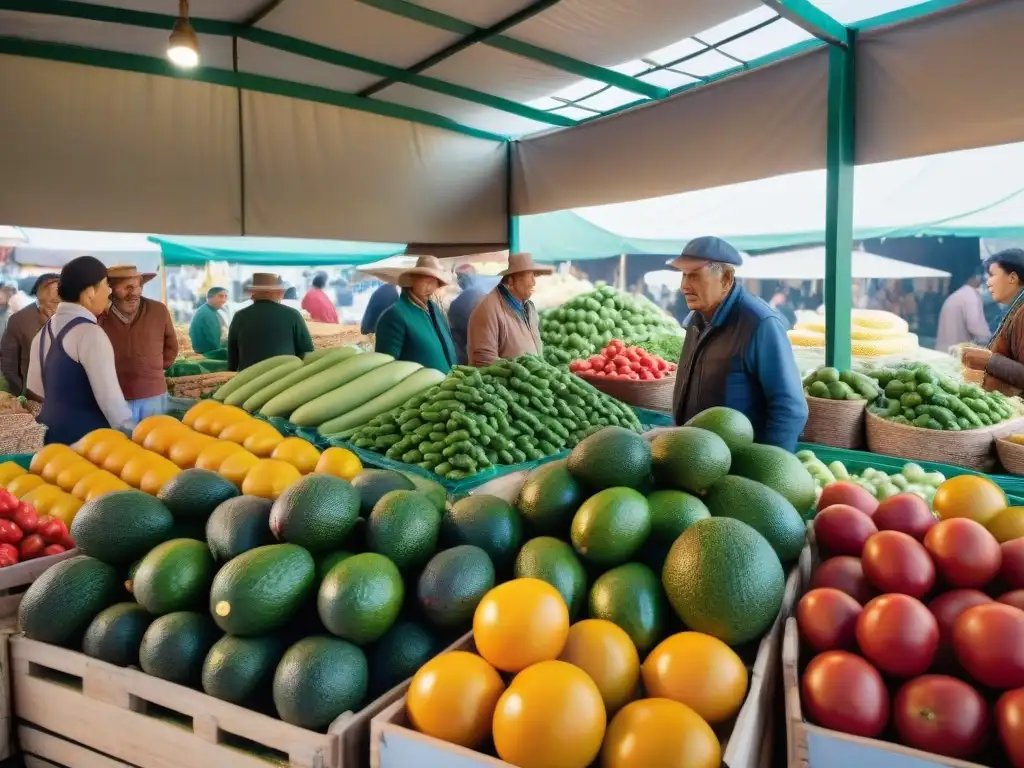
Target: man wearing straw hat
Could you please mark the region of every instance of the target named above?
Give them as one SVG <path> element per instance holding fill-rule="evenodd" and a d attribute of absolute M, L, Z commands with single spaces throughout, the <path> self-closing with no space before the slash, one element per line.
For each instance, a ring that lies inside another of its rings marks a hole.
<path fill-rule="evenodd" d="M 98 321 L 108 337 L 114 350 L 117 375 L 124 396 L 132 410 L 133 420 L 138 421 L 149 416 L 166 412 L 168 394 L 164 371 L 177 359 L 178 343 L 171 316 L 166 306 L 160 302 L 142 297 L 142 286 L 156 277 L 156 273 L 141 273 L 132 265 L 108 267 L 107 274 L 111 292 L 111 303 L 109 309 Z"/>
<path fill-rule="evenodd" d="M 419 256 L 415 266 L 405 271 L 399 276 L 398 283 L 402 290 L 398 301 L 380 316 L 376 330 L 375 351 L 392 355 L 396 360 L 412 361 L 447 374 L 456 363 L 456 354 L 449 326 L 444 313 L 434 296 L 440 288 L 450 283 L 450 273 L 442 268 L 435 256 Z"/>
<path fill-rule="evenodd" d="M 754 428 L 756 441 L 793 451 L 807 420 L 807 405 L 795 359 L 780 315 L 762 300 L 746 292 L 735 280 L 735 267 L 742 265 L 742 257 L 734 247 L 717 237 L 700 237 L 688 242 L 680 256 L 667 264 L 683 273 L 680 288 L 690 312 L 684 323 L 686 334 L 678 369 L 673 400 L 673 415 L 676 424 L 683 424 L 696 414 L 713 406 L 725 406 L 742 412 L 749 418 Z"/>
<path fill-rule="evenodd" d="M 228 334 L 228 366 L 230 371 L 240 371 L 266 359 L 281 355 L 293 355 L 301 358 L 314 349 L 308 327 L 298 311 L 281 303 L 288 287 L 277 274 L 254 273 L 249 288 L 253 304 L 235 313 L 231 322 Z"/>
<path fill-rule="evenodd" d="M 489 365 L 499 358 L 512 359 L 525 354 L 542 355 L 539 315 L 530 298 L 535 290 L 537 276 L 551 274 L 554 270 L 536 265 L 529 253 L 510 254 L 508 268 L 500 273 L 501 283 L 476 306 L 469 320 L 467 352 L 470 364 L 477 367 Z"/>

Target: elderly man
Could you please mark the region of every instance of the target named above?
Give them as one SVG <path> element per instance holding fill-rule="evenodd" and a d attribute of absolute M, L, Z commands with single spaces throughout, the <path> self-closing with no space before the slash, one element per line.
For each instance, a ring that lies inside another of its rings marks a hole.
<path fill-rule="evenodd" d="M 336 308 L 324 289 L 327 284 L 328 278 L 327 274 L 323 272 L 317 272 L 313 279 L 311 287 L 302 298 L 301 308 L 307 312 L 313 321 L 330 324 L 335 324 L 339 323 Z"/>
<path fill-rule="evenodd" d="M 471 315 L 475 309 L 488 293 L 481 287 L 474 268 L 471 264 L 464 264 L 456 269 L 456 278 L 461 290 L 460 294 L 451 302 L 448 312 L 448 320 L 450 325 L 452 340 L 455 346 L 458 363 L 464 365 L 468 363 L 467 345 L 468 341 L 468 326 Z"/>
<path fill-rule="evenodd" d="M 111 290 L 110 307 L 97 321 L 109 338 L 114 351 L 118 381 L 136 422 L 153 415 L 166 412 L 168 395 L 164 372 L 177 358 L 178 344 L 171 315 L 163 303 L 142 297 L 142 286 L 156 277 L 156 273 L 141 273 L 132 264 L 109 267 L 107 274 Z"/>
<path fill-rule="evenodd" d="M 447 374 L 456 362 L 456 354 L 449 327 L 443 311 L 435 296 L 439 290 L 450 283 L 450 272 L 443 269 L 437 257 L 426 255 L 418 258 L 415 266 L 401 273 L 398 283 L 402 290 L 399 300 L 381 314 L 376 328 L 375 351 L 391 355 L 397 360 L 411 361 Z"/>
<path fill-rule="evenodd" d="M 551 274 L 553 270 L 535 265 L 529 253 L 510 254 L 508 268 L 500 273 L 502 279 L 498 286 L 483 299 L 473 312 L 469 321 L 467 351 L 470 365 L 479 367 L 489 365 L 499 358 L 512 359 L 526 354 L 540 355 L 542 351 L 539 317 L 536 309 L 530 299 L 535 289 L 537 276 Z"/>
<path fill-rule="evenodd" d="M 255 273 L 252 278 L 250 288 L 252 304 L 237 312 L 232 319 L 228 335 L 228 368 L 232 371 L 241 371 L 263 360 L 280 355 L 293 355 L 301 358 L 314 350 L 309 330 L 299 311 L 282 303 L 287 287 L 278 275 L 267 273 Z"/>
<path fill-rule="evenodd" d="M 668 264 L 682 272 L 681 291 L 690 312 L 684 323 L 686 331 L 673 399 L 673 415 L 676 424 L 682 424 L 701 411 L 714 406 L 725 406 L 743 412 L 753 424 L 756 442 L 773 445 L 792 451 L 805 424 L 808 412 L 801 381 L 782 318 L 762 300 L 751 295 L 735 282 L 734 268 L 743 263 L 739 252 L 723 240 L 713 237 L 700 237 L 689 242 L 679 257 Z"/>
<path fill-rule="evenodd" d="M 215 285 L 208 290 L 206 302 L 196 310 L 189 327 L 189 335 L 192 347 L 196 353 L 205 354 L 225 346 L 228 332 L 229 320 L 224 309 L 228 301 L 228 294 L 226 289 Z"/>
<path fill-rule="evenodd" d="M 56 273 L 45 273 L 37 279 L 30 292 L 35 297 L 36 302 L 11 315 L 0 340 L 0 371 L 7 382 L 11 393 L 17 395 L 22 395 L 26 388 L 27 377 L 32 341 L 43 326 L 54 314 L 60 301 L 57 290 L 60 275 Z"/>

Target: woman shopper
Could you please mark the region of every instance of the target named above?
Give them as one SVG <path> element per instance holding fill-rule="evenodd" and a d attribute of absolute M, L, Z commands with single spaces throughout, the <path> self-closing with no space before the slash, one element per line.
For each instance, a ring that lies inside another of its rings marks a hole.
<path fill-rule="evenodd" d="M 97 324 L 97 318 L 107 310 L 111 290 L 107 281 L 107 268 L 95 257 L 81 256 L 64 265 L 58 283 L 58 294 L 61 301 L 53 317 L 45 324 L 32 342 L 27 383 L 30 396 L 44 403 L 38 420 L 47 427 L 46 443 L 73 444 L 90 431 L 106 427 L 128 430 L 132 427 L 132 414 L 118 383 L 112 345 L 106 334 Z"/>
<path fill-rule="evenodd" d="M 964 367 L 985 372 L 985 389 L 1007 391 L 1024 389 L 1024 293 L 1024 249 L 1012 248 L 1000 252 L 986 260 L 987 285 L 993 299 L 1001 305 L 1008 306 L 987 348 L 965 348 L 962 353 Z"/>

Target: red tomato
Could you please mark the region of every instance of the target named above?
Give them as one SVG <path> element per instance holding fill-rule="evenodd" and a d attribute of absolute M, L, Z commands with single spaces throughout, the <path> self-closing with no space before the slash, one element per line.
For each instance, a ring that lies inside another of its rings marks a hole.
<path fill-rule="evenodd" d="M 630 371 L 639 373 L 643 368 L 639 361 L 632 361 L 629 365 Z"/>
<path fill-rule="evenodd" d="M 927 550 L 917 541 L 908 535 L 897 531 L 882 531 L 870 537 L 864 547 L 861 558 L 864 573 L 870 583 L 883 593 L 902 593 L 920 599 L 930 592 L 935 583 L 935 568 Z"/>
<path fill-rule="evenodd" d="M 1001 554 L 1002 558 L 1000 575 L 1011 589 L 1024 589 L 1024 537 L 1006 542 L 1001 545 Z"/>
<path fill-rule="evenodd" d="M 653 380 L 652 372 L 648 369 L 645 369 L 640 372 L 640 379 L 646 381 Z"/>
<path fill-rule="evenodd" d="M 939 642 L 939 630 L 937 620 L 922 602 L 905 594 L 886 594 L 875 598 L 866 605 L 857 620 L 856 637 L 861 650 L 865 657 L 882 671 L 892 676 L 908 678 L 922 674 L 930 668 L 935 659 Z"/>
<path fill-rule="evenodd" d="M 1015 607 L 1024 611 L 1024 590 L 1013 590 L 1003 594 L 997 598 L 997 602 Z"/>
<path fill-rule="evenodd" d="M 591 369 L 595 369 L 605 366 L 606 358 L 601 355 L 595 355 L 590 357 L 588 361 L 591 365 Z"/>
<path fill-rule="evenodd" d="M 878 506 L 878 501 L 871 493 L 853 482 L 845 481 L 839 481 L 825 486 L 816 508 L 818 512 L 835 504 L 847 504 L 860 510 L 869 516 L 873 515 Z"/>
<path fill-rule="evenodd" d="M 817 569 L 813 572 L 810 584 L 810 589 L 823 588 L 834 588 L 851 596 L 863 606 L 878 594 L 865 577 L 860 559 L 850 556 L 840 556 L 831 558 L 820 564 Z"/>
<path fill-rule="evenodd" d="M 961 517 L 944 520 L 933 526 L 924 538 L 924 545 L 934 562 L 939 573 L 952 587 L 979 588 L 984 586 L 996 576 L 1001 567 L 1001 552 L 999 542 L 982 525 L 968 518 Z"/>
<path fill-rule="evenodd" d="M 65 523 L 61 520 L 49 516 L 45 516 L 39 520 L 39 526 L 36 530 L 48 544 L 60 544 L 64 538 L 68 536 L 68 530 Z"/>
<path fill-rule="evenodd" d="M 989 604 L 979 605 L 964 611 L 954 624 L 953 643 L 956 658 L 972 678 L 983 685 L 1002 690 L 1024 687 L 1024 611 L 1001 603 L 994 602 Z"/>
<path fill-rule="evenodd" d="M 943 675 L 924 675 L 903 685 L 895 696 L 893 707 L 893 720 L 900 742 L 908 746 L 942 756 L 967 759 L 976 754 L 986 743 L 991 723 L 988 704 L 976 690 L 966 683 L 955 678 Z"/>
<path fill-rule="evenodd" d="M 829 555 L 843 555 L 860 556 L 867 540 L 878 531 L 871 518 L 855 507 L 844 504 L 835 504 L 822 510 L 815 516 L 813 524 L 816 541 L 820 548 Z"/>
<path fill-rule="evenodd" d="M 12 566 L 19 562 L 6 554 L 0 554 L 0 568 Z"/>
<path fill-rule="evenodd" d="M 630 372 L 627 378 L 634 381 L 639 380 L 640 378 L 639 374 L 635 372 Z"/>
<path fill-rule="evenodd" d="M 820 588 L 809 591 L 801 598 L 796 609 L 796 616 L 801 636 L 815 653 L 831 650 L 856 650 L 856 621 L 862 609 L 861 605 L 851 596 L 836 589 L 828 588 Z"/>
<path fill-rule="evenodd" d="M 635 347 L 626 350 L 624 354 L 625 357 L 632 362 L 636 362 L 639 363 L 640 358 Z"/>
<path fill-rule="evenodd" d="M 19 505 L 18 499 L 12 494 L 4 488 L 0 488 L 0 517 L 7 517 L 13 514 L 17 509 Z"/>
<path fill-rule="evenodd" d="M 879 505 L 872 518 L 878 530 L 896 530 L 907 534 L 920 541 L 924 540 L 925 533 L 938 522 L 926 501 L 914 493 L 902 493 L 883 500 Z"/>
<path fill-rule="evenodd" d="M 12 563 L 17 563 L 20 559 L 20 555 L 17 547 L 11 544 L 2 543 L 4 544 L 0 544 L 0 559 L 8 559 L 12 561 Z"/>
<path fill-rule="evenodd" d="M 34 507 L 30 504 L 20 503 L 18 510 L 14 513 L 13 520 L 25 534 L 30 534 L 35 532 L 39 524 L 39 517 Z"/>
<path fill-rule="evenodd" d="M 21 560 L 33 559 L 40 556 L 46 545 L 41 536 L 37 534 L 33 534 L 28 536 L 20 542 L 19 551 Z"/>
<path fill-rule="evenodd" d="M 5 519 L 0 519 L 0 543 L 15 544 L 22 540 L 24 534 L 20 528 L 13 520 Z"/>
<path fill-rule="evenodd" d="M 996 703 L 995 714 L 998 735 L 1002 746 L 1013 768 L 1024 768 L 1024 687 L 1004 693 Z"/>
<path fill-rule="evenodd" d="M 76 546 L 75 542 L 70 535 L 65 535 L 58 543 L 67 551 L 75 548 Z"/>
<path fill-rule="evenodd" d="M 801 681 L 801 697 L 808 719 L 826 728 L 850 734 L 873 738 L 879 736 L 888 725 L 890 710 L 889 696 L 884 682 L 878 671 L 862 658 L 844 651 L 828 651 L 817 656 L 809 663 Z"/>
<path fill-rule="evenodd" d="M 963 612 L 972 607 L 993 602 L 989 596 L 979 590 L 969 589 L 957 589 L 940 594 L 928 603 L 928 607 L 938 622 L 940 637 L 940 648 L 952 652 L 953 630 L 956 621 Z"/>
<path fill-rule="evenodd" d="M 42 552 L 42 556 L 50 556 L 64 553 L 66 549 L 58 544 L 50 544 L 45 547 Z"/>
<path fill-rule="evenodd" d="M 660 370 L 655 370 L 651 371 L 652 377 L 653 379 L 658 380 L 662 379 L 665 374 Z"/>

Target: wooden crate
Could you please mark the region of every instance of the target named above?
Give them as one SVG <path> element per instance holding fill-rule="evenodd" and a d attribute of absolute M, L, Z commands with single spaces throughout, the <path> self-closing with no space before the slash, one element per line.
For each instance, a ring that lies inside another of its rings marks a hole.
<path fill-rule="evenodd" d="M 13 745 L 12 732 L 13 720 L 12 716 L 11 685 L 11 667 L 9 651 L 9 639 L 16 631 L 16 620 L 12 617 L 0 618 L 0 762 L 10 758 L 16 751 Z"/>
<path fill-rule="evenodd" d="M 0 618 L 8 617 L 16 615 L 22 598 L 29 585 L 53 564 L 74 556 L 78 554 L 78 549 L 73 549 L 60 554 L 48 556 L 25 561 L 12 566 L 0 568 Z"/>
<path fill-rule="evenodd" d="M 139 768 L 265 768 L 284 765 L 290 768 L 362 768 L 367 764 L 369 719 L 405 694 L 409 682 L 400 684 L 356 713 L 345 713 L 322 735 L 129 668 L 118 667 L 66 649 L 15 636 L 10 641 L 14 714 L 21 727 L 62 736 L 56 740 L 32 734 L 42 746 L 35 757 L 61 765 L 64 758 L 72 768 L 119 768 L 123 764 Z"/>
<path fill-rule="evenodd" d="M 790 574 L 779 616 L 760 644 L 751 674 L 749 692 L 723 749 L 723 765 L 727 768 L 770 768 L 773 754 L 776 709 L 775 700 L 780 683 L 780 656 L 784 623 L 792 614 L 797 600 L 802 593 L 810 571 L 811 555 L 809 548 L 805 548 L 797 565 Z M 509 764 L 494 757 L 467 749 L 418 733 L 411 728 L 406 714 L 405 699 L 404 695 L 372 718 L 370 734 L 370 768 L 515 768 Z"/>

